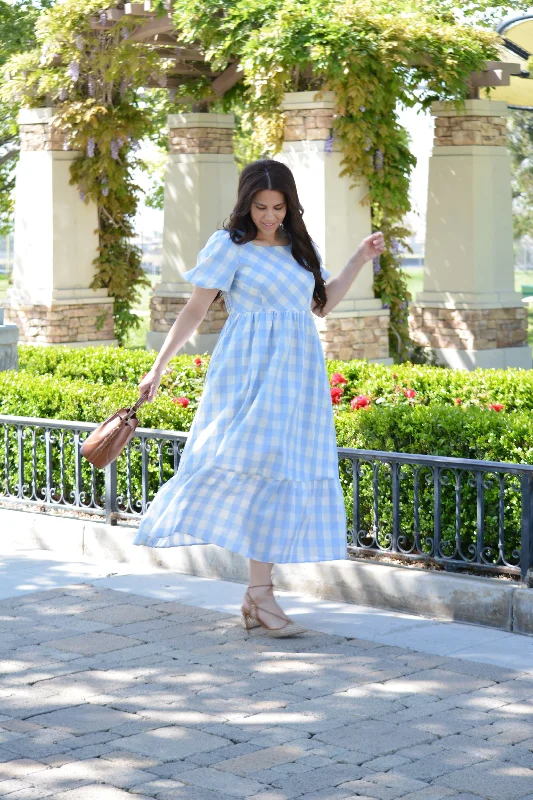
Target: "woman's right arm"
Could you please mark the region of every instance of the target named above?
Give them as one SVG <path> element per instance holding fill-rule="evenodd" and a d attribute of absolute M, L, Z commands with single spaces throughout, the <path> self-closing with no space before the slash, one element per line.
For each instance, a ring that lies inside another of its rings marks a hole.
<path fill-rule="evenodd" d="M 219 289 L 208 289 L 194 286 L 192 295 L 177 317 L 166 338 L 162 347 L 155 360 L 152 368 L 143 378 L 139 384 L 139 390 L 141 395 L 148 391 L 147 402 L 152 402 L 157 392 L 162 375 L 169 361 L 175 354 L 189 339 L 201 323 L 214 299 L 218 293 Z"/>

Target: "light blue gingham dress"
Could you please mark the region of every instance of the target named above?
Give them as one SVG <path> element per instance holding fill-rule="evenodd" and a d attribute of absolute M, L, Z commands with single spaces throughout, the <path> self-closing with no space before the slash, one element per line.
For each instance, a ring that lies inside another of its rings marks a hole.
<path fill-rule="evenodd" d="M 160 488 L 143 518 L 134 544 L 158 547 L 211 543 L 257 560 L 278 563 L 346 559 L 346 514 L 339 476 L 336 440 L 329 386 L 322 348 L 311 307 L 315 278 L 292 257 L 291 246 L 238 245 L 232 242 L 227 231 L 217 230 L 199 254 L 196 266 L 182 275 L 191 285 L 222 290 L 228 316 L 211 356 L 202 396 L 175 476 Z M 331 275 L 320 262 L 325 280 Z"/>

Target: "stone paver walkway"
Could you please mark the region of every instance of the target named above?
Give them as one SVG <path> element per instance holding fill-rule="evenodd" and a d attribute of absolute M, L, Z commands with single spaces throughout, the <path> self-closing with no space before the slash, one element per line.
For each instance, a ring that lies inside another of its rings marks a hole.
<path fill-rule="evenodd" d="M 228 800 L 233 797 L 260 800 L 339 800 L 343 798 L 495 800 L 533 800 L 533 675 L 497 666 L 435 655 L 357 638 L 314 632 L 294 639 L 274 640 L 257 631 L 246 636 L 233 615 L 85 583 L 7 598 L 0 601 L 0 797 L 15 800 L 125 800 L 133 796 L 172 800 Z"/>

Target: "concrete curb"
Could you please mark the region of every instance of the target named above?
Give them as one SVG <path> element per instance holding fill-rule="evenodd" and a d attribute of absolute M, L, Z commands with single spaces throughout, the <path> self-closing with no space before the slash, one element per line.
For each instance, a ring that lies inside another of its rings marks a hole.
<path fill-rule="evenodd" d="M 321 598 L 382 608 L 450 621 L 470 623 L 533 636 L 533 589 L 522 588 L 509 581 L 474 576 L 425 571 L 420 569 L 350 560 L 342 561 L 280 565 L 276 567 L 276 584 L 280 589 L 305 593 Z M 84 556 L 100 560 L 108 559 L 137 566 L 164 568 L 186 574 L 246 583 L 247 579 L 247 559 L 213 545 L 201 545 L 171 548 L 138 547 L 132 544 L 137 528 L 127 526 L 111 526 L 101 522 L 0 508 L 1 542 L 9 547 L 50 550 L 71 558 Z"/>

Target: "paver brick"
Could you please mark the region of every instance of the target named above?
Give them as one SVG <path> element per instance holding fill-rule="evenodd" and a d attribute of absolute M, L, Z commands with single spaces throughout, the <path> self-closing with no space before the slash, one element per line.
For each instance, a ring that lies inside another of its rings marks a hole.
<path fill-rule="evenodd" d="M 110 708 L 85 704 L 54 711 L 32 717 L 32 721 L 73 734 L 85 734 L 100 731 L 106 731 L 129 722 L 138 721 L 134 715 Z"/>
<path fill-rule="evenodd" d="M 474 790 L 479 795 L 490 800 L 514 800 L 525 796 L 530 793 L 533 786 L 533 770 L 521 767 L 508 762 L 490 761 L 471 766 L 440 777 L 437 781 L 444 786 L 462 791 Z"/>
<path fill-rule="evenodd" d="M 156 756 L 169 761 L 183 758 L 194 753 L 213 750 L 228 745 L 228 739 L 185 727 L 170 726 L 155 729 L 124 738 L 116 741 L 114 747 L 140 753 L 149 756 Z"/>
<path fill-rule="evenodd" d="M 65 651 L 76 654 L 89 655 L 100 653 L 106 653 L 125 648 L 129 648 L 142 644 L 142 642 L 132 638 L 120 636 L 112 633 L 102 632 L 91 633 L 56 639 L 48 642 L 48 646 L 61 651 Z"/>

